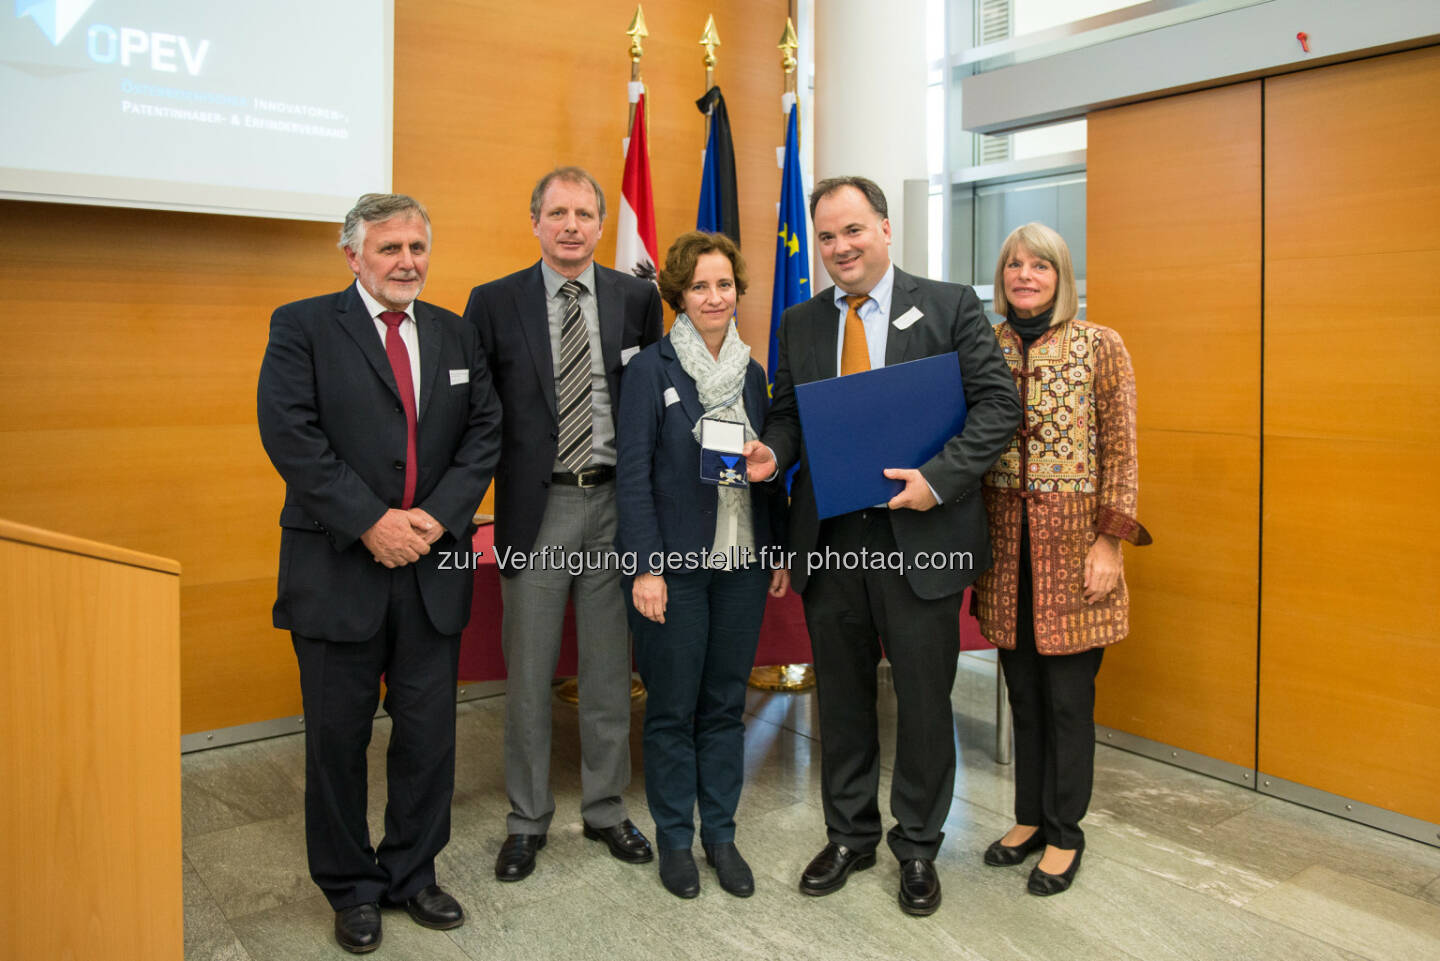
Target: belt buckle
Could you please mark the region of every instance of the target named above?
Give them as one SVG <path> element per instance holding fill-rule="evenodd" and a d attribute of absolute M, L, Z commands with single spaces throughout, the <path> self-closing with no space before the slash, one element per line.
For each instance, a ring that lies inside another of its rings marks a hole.
<path fill-rule="evenodd" d="M 591 480 L 591 478 L 598 478 L 601 472 L 601 467 L 597 466 L 589 466 L 575 473 L 578 488 L 585 489 L 589 489 L 599 486 L 600 480 Z"/>

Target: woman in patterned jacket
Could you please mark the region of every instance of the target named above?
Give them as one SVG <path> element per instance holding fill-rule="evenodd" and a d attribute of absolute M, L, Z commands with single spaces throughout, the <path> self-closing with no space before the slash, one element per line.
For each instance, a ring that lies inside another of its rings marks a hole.
<path fill-rule="evenodd" d="M 1016 825 L 985 851 L 985 863 L 997 866 L 1021 864 L 1032 852 L 1045 851 L 1026 883 L 1032 895 L 1052 895 L 1067 890 L 1079 869 L 1085 839 L 1079 825 L 1091 798 L 1094 752 L 1094 681 L 1105 648 L 1128 633 L 1128 599 L 1119 541 L 1147 544 L 1151 538 L 1137 520 L 1136 403 L 1131 361 L 1117 332 L 1077 318 L 1078 299 L 1068 245 L 1054 230 L 1034 222 L 1013 231 L 1002 247 L 995 275 L 994 310 L 1008 319 L 995 329 L 1027 413 L 1011 445 L 985 477 L 983 484 L 995 565 L 976 582 L 977 611 L 983 635 L 998 647 L 1014 716 Z"/>

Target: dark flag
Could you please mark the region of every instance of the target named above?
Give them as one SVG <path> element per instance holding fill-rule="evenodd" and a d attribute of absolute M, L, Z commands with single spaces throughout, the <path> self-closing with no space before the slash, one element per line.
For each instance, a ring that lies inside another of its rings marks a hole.
<path fill-rule="evenodd" d="M 717 84 L 696 102 L 698 110 L 710 116 L 709 131 L 705 153 L 696 228 L 703 231 L 723 233 L 740 244 L 740 224 L 733 140 L 724 98 Z"/>

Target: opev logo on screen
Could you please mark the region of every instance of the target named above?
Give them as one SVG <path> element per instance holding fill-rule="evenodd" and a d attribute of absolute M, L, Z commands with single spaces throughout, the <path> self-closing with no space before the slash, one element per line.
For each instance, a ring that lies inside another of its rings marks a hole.
<path fill-rule="evenodd" d="M 15 0 L 16 16 L 20 18 L 30 17 L 51 42 L 58 46 L 93 4 L 96 0 Z"/>
<path fill-rule="evenodd" d="M 183 35 L 124 26 L 118 28 L 97 22 L 86 30 L 86 52 L 91 60 L 100 64 L 143 67 L 162 73 L 176 73 L 182 70 L 191 76 L 199 76 L 210 46 L 209 39 L 194 40 Z M 91 8 L 95 0 L 16 0 L 17 16 L 32 18 L 52 44 L 58 46 Z"/>

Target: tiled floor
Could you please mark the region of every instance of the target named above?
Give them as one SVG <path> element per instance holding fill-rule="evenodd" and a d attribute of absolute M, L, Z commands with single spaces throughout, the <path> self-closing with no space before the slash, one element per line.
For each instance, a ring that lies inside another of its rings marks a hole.
<path fill-rule="evenodd" d="M 379 959 L 561 959 L 734 961 L 738 959 L 956 959 L 966 961 L 1017 959 L 1368 959 L 1382 961 L 1440 958 L 1440 850 L 1100 745 L 1084 866 L 1075 886 L 1062 896 L 1040 900 L 1023 891 L 1027 867 L 986 868 L 979 853 L 1010 824 L 1011 771 L 994 762 L 994 655 L 966 654 L 953 696 L 960 765 L 945 844 L 937 863 L 946 895 L 941 911 L 926 920 L 907 917 L 896 906 L 897 866 L 882 846 L 877 869 L 854 875 L 843 890 L 824 898 L 806 898 L 795 889 L 800 870 L 824 842 L 813 697 L 750 692 L 747 723 L 747 776 L 736 839 L 758 876 L 756 896 L 744 901 L 723 894 L 702 862 L 702 895 L 681 902 L 662 890 L 653 865 L 626 866 L 580 835 L 578 753 L 573 708 L 557 702 L 554 709 L 556 819 L 534 875 L 519 884 L 498 884 L 491 871 L 508 810 L 501 778 L 503 697 L 459 706 L 457 779 L 452 839 L 438 866 L 441 883 L 467 908 L 467 924 L 449 933 L 422 930 L 400 912 L 387 911 Z M 184 756 L 185 956 L 193 961 L 292 961 L 346 957 L 331 938 L 332 913 L 306 874 L 303 837 L 303 741 L 296 735 Z M 371 831 L 379 839 L 388 721 L 377 721 L 371 752 Z M 636 774 L 627 797 L 635 821 L 650 834 L 639 761 L 641 704 L 631 725 Z M 893 694 L 882 687 L 886 773 L 893 748 Z"/>

